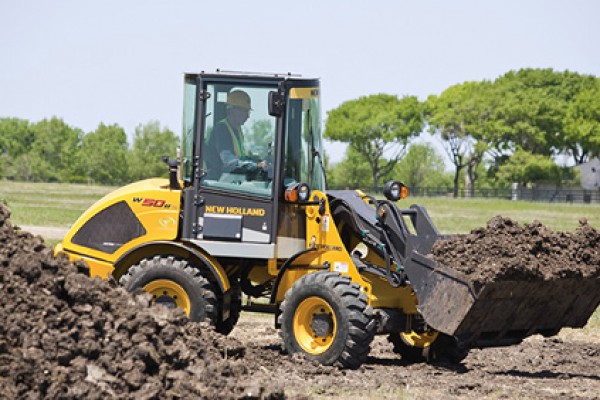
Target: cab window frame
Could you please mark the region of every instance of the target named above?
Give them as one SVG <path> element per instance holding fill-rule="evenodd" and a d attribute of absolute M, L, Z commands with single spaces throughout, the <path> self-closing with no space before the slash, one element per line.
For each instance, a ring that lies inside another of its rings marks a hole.
<path fill-rule="evenodd" d="M 257 131 L 251 131 L 254 123 L 262 121 L 270 121 L 269 133 L 271 141 L 270 147 L 272 168 L 275 168 L 277 154 L 276 150 L 279 143 L 278 125 L 277 118 L 268 114 L 268 93 L 277 89 L 278 82 L 271 80 L 250 80 L 244 79 L 237 82 L 231 79 L 219 79 L 218 77 L 211 79 L 205 77 L 201 81 L 201 87 L 205 95 L 209 94 L 205 104 L 205 114 L 202 120 L 203 129 L 197 129 L 198 140 L 202 142 L 202 150 L 200 160 L 203 170 L 206 166 L 207 152 L 210 151 L 207 142 L 213 129 L 226 115 L 225 106 L 226 94 L 234 90 L 245 90 L 251 96 L 253 113 L 260 109 L 259 118 L 251 116 L 242 126 L 246 136 L 251 132 L 257 135 Z M 221 176 L 218 180 L 208 179 L 204 175 L 200 180 L 200 187 L 205 188 L 211 191 L 245 195 L 265 199 L 271 199 L 275 194 L 275 175 L 271 174 L 270 180 L 246 179 L 241 181 L 243 174 L 231 174 L 225 178 Z"/>

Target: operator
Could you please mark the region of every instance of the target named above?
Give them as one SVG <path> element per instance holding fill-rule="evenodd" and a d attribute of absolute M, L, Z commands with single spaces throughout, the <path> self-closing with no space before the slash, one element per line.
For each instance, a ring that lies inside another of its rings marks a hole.
<path fill-rule="evenodd" d="M 228 93 L 226 104 L 226 117 L 216 124 L 207 142 L 208 151 L 205 152 L 207 164 L 207 177 L 210 179 L 218 179 L 223 172 L 227 172 L 242 173 L 248 176 L 253 176 L 266 167 L 264 161 L 257 162 L 245 151 L 243 139 L 242 125 L 247 121 L 252 110 L 251 105 L 251 97 L 244 91 L 240 90 L 236 90 Z"/>

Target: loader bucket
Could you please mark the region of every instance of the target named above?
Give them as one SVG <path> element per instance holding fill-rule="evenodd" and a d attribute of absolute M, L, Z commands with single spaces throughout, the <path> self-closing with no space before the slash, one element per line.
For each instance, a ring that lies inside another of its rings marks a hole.
<path fill-rule="evenodd" d="M 433 328 L 443 333 L 454 336 L 466 347 L 487 347 L 514 344 L 531 335 L 540 333 L 545 336 L 552 336 L 564 327 L 582 328 L 600 304 L 600 278 L 566 278 L 547 281 L 543 280 L 515 281 L 505 280 L 493 282 L 477 287 L 464 275 L 436 262 L 414 250 L 405 262 L 405 270 L 418 299 L 418 308 L 426 323 Z"/>

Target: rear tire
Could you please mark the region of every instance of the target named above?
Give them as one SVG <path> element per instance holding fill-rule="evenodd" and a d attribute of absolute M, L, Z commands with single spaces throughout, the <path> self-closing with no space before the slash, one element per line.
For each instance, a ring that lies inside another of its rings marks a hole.
<path fill-rule="evenodd" d="M 279 320 L 284 347 L 290 354 L 298 352 L 305 354 L 309 359 L 315 360 L 325 365 L 337 365 L 343 368 L 356 369 L 366 360 L 376 327 L 372 308 L 367 305 L 367 296 L 361 292 L 358 284 L 352 282 L 350 278 L 333 272 L 318 272 L 308 274 L 297 280 L 287 292 L 280 306 L 281 313 Z"/>
<path fill-rule="evenodd" d="M 428 363 L 443 363 L 458 364 L 464 360 L 468 354 L 469 350 L 470 349 L 462 347 L 454 337 L 440 333 L 438 337 L 430 347 L 426 355 Z"/>
<path fill-rule="evenodd" d="M 396 333 L 392 334 L 388 337 L 388 341 L 394 345 L 393 351 L 401 356 L 403 360 L 412 363 L 426 362 L 429 363 L 447 363 L 458 364 L 468 355 L 468 349 L 461 348 L 455 338 L 435 331 L 435 337 L 432 342 L 428 342 L 426 345 L 422 344 L 417 345 L 411 344 L 404 338 L 402 333 Z"/>
<path fill-rule="evenodd" d="M 411 345 L 406 343 L 403 339 L 400 333 L 394 333 L 388 336 L 388 341 L 393 344 L 393 352 L 400 355 L 403 361 L 411 363 L 417 363 L 426 361 L 425 352 L 425 348 Z"/>
<path fill-rule="evenodd" d="M 222 334 L 227 335 L 231 332 L 236 325 L 239 319 L 241 311 L 242 305 L 241 291 L 240 291 L 239 287 L 230 288 L 231 294 L 230 313 L 228 318 L 223 321 L 220 319 L 215 328 L 218 332 Z"/>
<path fill-rule="evenodd" d="M 120 283 L 129 293 L 141 288 L 152 294 L 152 303 L 161 303 L 169 307 L 178 307 L 183 309 L 191 321 L 207 321 L 213 325 L 218 332 L 226 334 L 230 332 L 239 316 L 239 308 L 234 312 L 234 300 L 232 296 L 232 315 L 225 321 L 221 321 L 220 305 L 215 291 L 212 285 L 201 273 L 197 268 L 190 266 L 188 262 L 171 256 L 166 257 L 156 256 L 151 259 L 145 259 L 134 265 L 120 278 Z"/>

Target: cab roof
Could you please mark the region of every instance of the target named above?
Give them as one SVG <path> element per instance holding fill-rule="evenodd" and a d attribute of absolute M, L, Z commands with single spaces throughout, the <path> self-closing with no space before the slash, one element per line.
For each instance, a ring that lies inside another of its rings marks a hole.
<path fill-rule="evenodd" d="M 276 81 L 290 80 L 301 81 L 318 81 L 318 78 L 308 78 L 302 77 L 302 75 L 289 72 L 285 73 L 258 72 L 236 71 L 222 70 L 218 69 L 214 72 L 208 72 L 202 71 L 198 73 L 185 73 L 185 76 L 194 78 L 198 77 L 209 78 L 225 78 L 254 79 Z"/>

